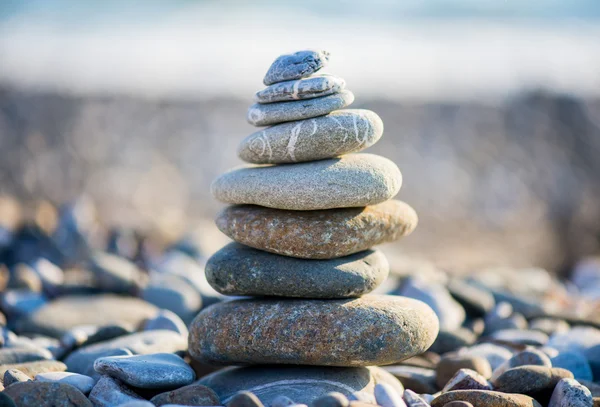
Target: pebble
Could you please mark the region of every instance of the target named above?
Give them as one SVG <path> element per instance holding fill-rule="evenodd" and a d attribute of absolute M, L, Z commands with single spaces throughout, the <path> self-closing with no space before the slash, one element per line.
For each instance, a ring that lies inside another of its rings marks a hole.
<path fill-rule="evenodd" d="M 566 351 L 561 351 L 555 356 L 551 358 L 552 366 L 566 369 L 572 372 L 576 380 L 584 380 L 593 381 L 593 374 L 587 358 L 580 352 L 575 350 L 571 351 L 565 350 Z"/>
<path fill-rule="evenodd" d="M 469 348 L 465 348 L 458 351 L 459 355 L 465 355 L 480 356 L 486 358 L 490 364 L 493 371 L 506 361 L 510 359 L 513 355 L 511 351 L 504 347 L 490 343 L 481 343 L 473 346 Z"/>
<path fill-rule="evenodd" d="M 384 369 L 398 379 L 408 391 L 409 389 L 418 393 L 434 393 L 438 390 L 436 383 L 436 373 L 434 369 L 430 369 L 417 367 L 399 365 L 401 366 L 385 366 Z"/>
<path fill-rule="evenodd" d="M 503 373 L 508 370 L 517 367 L 527 365 L 541 366 L 549 368 L 554 367 L 550 359 L 546 354 L 539 350 L 534 348 L 529 348 L 516 354 L 494 370 L 491 379 L 492 381 L 499 377 Z"/>
<path fill-rule="evenodd" d="M 153 397 L 150 401 L 156 406 L 162 406 L 168 404 L 177 404 L 195 406 L 216 406 L 220 405 L 220 400 L 216 393 L 211 389 L 205 386 L 198 384 L 191 384 L 171 391 L 159 394 Z M 277 407 L 273 405 L 270 407 Z M 285 407 L 283 404 L 281 407 Z"/>
<path fill-rule="evenodd" d="M 211 185 L 211 194 L 221 202 L 232 204 L 252 204 L 272 208 L 299 211 L 310 211 L 335 208 L 362 207 L 384 202 L 395 196 L 401 188 L 402 176 L 397 166 L 386 158 L 371 154 L 361 153 L 348 155 L 343 157 L 284 166 L 244 166 L 233 169 L 219 176 Z"/>
<path fill-rule="evenodd" d="M 342 78 L 328 74 L 319 74 L 300 79 L 281 82 L 271 85 L 255 94 L 254 101 L 262 104 L 266 103 L 281 102 L 310 99 L 330 95 L 339 92 L 345 88 L 346 83 Z"/>
<path fill-rule="evenodd" d="M 84 394 L 89 394 L 95 384 L 95 380 L 91 377 L 75 373 L 65 372 L 50 372 L 46 373 L 41 373 L 35 376 L 34 381 L 40 382 L 44 382 L 63 383 L 68 384 L 76 388 Z"/>
<path fill-rule="evenodd" d="M 107 341 L 113 339 L 135 333 L 129 326 L 122 324 L 110 324 L 112 325 L 99 326 L 95 331 L 90 333 L 82 342 L 80 346 L 86 346 L 101 342 Z"/>
<path fill-rule="evenodd" d="M 192 368 L 179 356 L 169 353 L 159 353 L 155 354 L 128 356 L 113 356 L 96 359 L 94 363 L 94 368 L 98 373 L 117 378 L 131 386 L 148 389 L 161 389 L 176 388 L 190 384 L 195 380 L 195 374 Z"/>
<path fill-rule="evenodd" d="M 142 398 L 130 389 L 125 386 L 120 380 L 107 376 L 102 376 L 93 388 L 89 396 L 89 400 L 92 402 L 94 407 L 112 407 L 121 405 L 130 402 L 139 401 L 143 401 L 143 398 Z"/>
<path fill-rule="evenodd" d="M 523 366 L 510 369 L 500 375 L 493 383 L 495 390 L 507 393 L 516 393 L 528 395 L 534 398 L 546 406 L 554 388 L 561 379 L 568 378 L 573 378 L 572 373 L 564 369 L 558 368 L 551 368 L 543 366 Z"/>
<path fill-rule="evenodd" d="M 454 401 L 465 401 L 470 403 L 474 406 L 483 407 L 483 406 L 494 407 L 542 407 L 539 403 L 529 396 L 517 394 L 508 394 L 495 391 L 481 390 L 458 390 L 441 394 L 431 402 L 431 407 L 443 407 L 448 403 Z"/>
<path fill-rule="evenodd" d="M 561 379 L 554 389 L 548 407 L 591 407 L 593 404 L 593 399 L 590 391 L 584 386 L 573 379 Z"/>
<path fill-rule="evenodd" d="M 222 404 L 227 404 L 233 395 L 242 390 L 250 391 L 257 395 L 265 405 L 272 405 L 275 398 L 283 394 L 298 404 L 310 405 L 314 400 L 330 392 L 340 392 L 348 397 L 355 392 L 361 392 L 374 395 L 374 386 L 378 383 L 387 382 L 396 388 L 398 392 L 402 392 L 402 385 L 395 378 L 379 368 L 375 367 L 366 368 L 362 367 L 348 368 L 297 366 L 279 366 L 270 366 L 267 370 L 262 366 L 243 367 L 224 369 L 201 378 L 197 383 L 211 388 L 219 397 Z"/>
<path fill-rule="evenodd" d="M 529 329 L 540 331 L 550 336 L 554 334 L 558 334 L 567 332 L 570 328 L 569 324 L 565 321 L 561 319 L 549 318 L 536 318 L 531 321 L 529 325 Z"/>
<path fill-rule="evenodd" d="M 195 288 L 182 278 L 176 275 L 162 274 L 164 275 L 154 275 L 149 285 L 143 289 L 141 296 L 144 300 L 160 309 L 165 309 L 171 311 L 181 318 L 186 324 L 192 320 L 202 307 L 202 299 L 200 294 Z"/>
<path fill-rule="evenodd" d="M 357 297 L 372 291 L 384 281 L 389 272 L 389 265 L 385 256 L 379 251 L 370 250 L 331 260 L 316 260 L 310 261 L 269 253 L 236 243 L 231 243 L 220 250 L 209 259 L 206 265 L 206 273 L 209 283 L 219 292 L 226 295 L 249 296 L 275 296 L 309 298 L 340 298 Z"/>
<path fill-rule="evenodd" d="M 381 137 L 383 133 L 383 124 L 379 116 L 372 111 L 361 109 L 344 109 L 307 120 L 281 123 L 256 132 L 248 136 L 240 143 L 237 153 L 240 158 L 247 162 L 257 164 L 275 164 L 305 162 L 337 157 L 342 155 L 361 151 L 375 144 Z"/>
<path fill-rule="evenodd" d="M 5 388 L 14 383 L 19 382 L 24 382 L 32 380 L 29 376 L 17 369 L 9 369 L 5 371 L 2 382 Z"/>
<path fill-rule="evenodd" d="M 436 382 L 438 387 L 441 388 L 445 386 L 455 375 L 460 369 L 470 369 L 481 375 L 486 379 L 490 378 L 492 374 L 491 366 L 486 358 L 479 356 L 475 356 L 455 354 L 448 354 L 442 357 L 436 368 Z"/>
<path fill-rule="evenodd" d="M 256 395 L 248 391 L 241 391 L 233 396 L 226 405 L 228 407 L 263 407 L 263 405 Z"/>
<path fill-rule="evenodd" d="M 49 372 L 61 372 L 67 370 L 67 366 L 63 363 L 59 361 L 53 360 L 41 360 L 43 361 L 28 362 L 24 363 L 0 365 L 0 375 L 4 375 L 8 370 L 15 369 L 20 371 L 26 375 L 30 377 L 35 377 L 37 374 Z"/>
<path fill-rule="evenodd" d="M 519 344 L 537 346 L 544 346 L 548 341 L 548 335 L 540 331 L 533 330 L 513 329 L 504 329 L 493 332 L 490 336 L 494 339 L 515 344 Z"/>
<path fill-rule="evenodd" d="M 45 295 L 41 293 L 29 291 L 25 289 L 20 289 L 16 290 L 8 290 L 3 293 L 0 300 L 0 305 L 2 309 L 10 319 L 17 319 L 21 320 L 23 317 L 34 313 L 38 310 L 46 305 L 48 301 Z"/>
<path fill-rule="evenodd" d="M 403 395 L 403 398 L 407 406 L 408 407 L 429 407 L 429 403 L 426 401 L 420 396 L 413 391 L 409 389 L 406 389 Z"/>
<path fill-rule="evenodd" d="M 216 304 L 200 313 L 190 327 L 190 355 L 197 360 L 211 364 L 275 363 L 332 366 L 363 366 L 394 363 L 423 352 L 432 344 L 438 331 L 438 320 L 430 308 L 421 302 L 406 298 L 389 296 L 372 295 L 357 299 L 339 300 L 290 300 L 256 299 L 238 300 Z M 260 323 L 256 319 L 257 314 L 261 316 Z"/>
<path fill-rule="evenodd" d="M 229 237 L 242 244 L 273 253 L 291 257 L 318 259 L 329 259 L 345 256 L 366 250 L 375 245 L 396 240 L 411 233 L 416 227 L 418 220 L 416 213 L 410 206 L 401 201 L 392 200 L 364 208 L 352 208 L 317 211 L 284 211 L 248 205 L 228 207 L 219 214 L 216 221 L 218 228 Z"/>
<path fill-rule="evenodd" d="M 547 345 L 557 348 L 559 351 L 570 350 L 581 351 L 587 359 L 594 376 L 594 380 L 600 379 L 600 330 L 594 327 L 582 326 L 577 326 L 570 329 L 568 332 L 552 335 Z"/>
<path fill-rule="evenodd" d="M 377 405 L 384 407 L 406 407 L 406 405 L 402 398 L 402 394 L 397 392 L 395 388 L 390 385 L 386 383 L 380 383 L 375 386 L 374 393 Z"/>
<path fill-rule="evenodd" d="M 187 338 L 189 333 L 186 325 L 181 318 L 171 311 L 167 310 L 160 310 L 158 314 L 154 317 L 146 321 L 143 329 L 148 331 L 153 330 L 170 330 L 178 333 L 182 336 Z"/>
<path fill-rule="evenodd" d="M 476 285 L 464 280 L 454 278 L 449 281 L 447 286 L 448 290 L 455 300 L 459 302 L 465 310 L 469 316 L 476 317 L 482 317 L 493 309 L 495 302 L 493 295 L 488 291 Z"/>
<path fill-rule="evenodd" d="M 55 383 L 34 381 L 16 383 L 5 389 L 4 394 L 12 398 L 17 406 L 24 407 L 28 406 L 43 407 L 92 407 L 93 405 L 77 388 L 65 383 Z"/>
<path fill-rule="evenodd" d="M 444 407 L 472 407 L 474 406 L 470 403 L 465 401 L 453 401 L 444 405 Z"/>
<path fill-rule="evenodd" d="M 53 359 L 52 353 L 46 349 L 29 347 L 27 348 L 0 348 L 0 365 L 22 363 L 35 361 L 42 360 L 48 360 Z"/>
<path fill-rule="evenodd" d="M 131 401 L 123 404 L 121 404 L 117 407 L 154 407 L 156 406 L 152 403 L 148 401 L 144 400 L 139 400 L 135 401 Z M 175 405 L 171 405 L 171 407 L 180 407 Z M 165 407 L 168 407 L 168 405 L 165 405 Z"/>
<path fill-rule="evenodd" d="M 295 404 L 294 401 L 287 397 L 283 395 L 281 395 L 274 398 L 271 404 L 271 407 L 285 407 L 290 406 Z"/>
<path fill-rule="evenodd" d="M 102 252 L 95 252 L 91 261 L 91 267 L 95 280 L 95 286 L 103 291 L 126 294 L 137 294 L 142 287 L 146 285 L 147 281 L 147 275 L 132 262 L 122 257 Z"/>
<path fill-rule="evenodd" d="M 448 380 L 442 390 L 442 392 L 445 392 L 457 390 L 492 390 L 492 386 L 484 376 L 473 370 L 464 368 L 460 368 L 452 378 Z"/>
<path fill-rule="evenodd" d="M 315 73 L 322 68 L 327 65 L 329 58 L 329 53 L 325 51 L 311 50 L 307 50 L 279 56 L 270 66 L 262 82 L 267 86 L 275 83 L 303 78 L 307 77 Z"/>
<path fill-rule="evenodd" d="M 348 407 L 350 402 L 347 397 L 343 394 L 339 392 L 331 392 L 318 398 L 312 402 L 311 407 Z M 377 385 L 374 391 L 377 392 Z"/>
<path fill-rule="evenodd" d="M 89 296 L 69 296 L 61 297 L 40 308 L 26 319 L 18 322 L 17 327 L 22 332 L 37 333 L 59 338 L 75 327 L 85 325 L 95 325 L 99 326 L 115 324 L 125 324 L 138 327 L 143 321 L 156 315 L 158 311 L 156 307 L 138 298 L 120 296 L 108 294 Z"/>
<path fill-rule="evenodd" d="M 463 347 L 472 345 L 477 341 L 477 337 L 473 332 L 468 329 L 460 327 L 460 328 L 453 330 L 445 330 L 441 329 L 433 345 L 429 350 L 439 354 L 443 354 L 457 350 Z"/>
<path fill-rule="evenodd" d="M 64 282 L 64 271 L 56 265 L 44 258 L 39 258 L 31 264 L 32 269 L 34 270 L 40 279 L 43 291 L 50 296 L 58 295 Z"/>

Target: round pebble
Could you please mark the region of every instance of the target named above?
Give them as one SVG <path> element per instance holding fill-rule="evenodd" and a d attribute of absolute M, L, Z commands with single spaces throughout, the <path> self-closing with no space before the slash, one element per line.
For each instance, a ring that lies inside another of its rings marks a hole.
<path fill-rule="evenodd" d="M 75 373 L 65 372 L 49 372 L 45 373 L 41 373 L 35 376 L 34 381 L 40 382 L 63 383 L 71 385 L 76 388 L 84 394 L 89 394 L 95 384 L 94 379 L 88 376 L 83 375 Z"/>
<path fill-rule="evenodd" d="M 268 103 L 289 101 L 310 99 L 337 93 L 344 89 L 346 84 L 342 78 L 328 74 L 319 74 L 300 79 L 281 82 L 271 85 L 260 91 L 256 92 L 254 99 L 256 103 Z"/>
<path fill-rule="evenodd" d="M 92 403 L 75 387 L 64 383 L 55 383 L 34 381 L 16 383 L 5 389 L 4 394 L 12 398 L 17 406 L 54 407 L 69 407 L 73 406 L 80 407 L 93 407 Z"/>
<path fill-rule="evenodd" d="M 279 56 L 270 66 L 263 80 L 264 85 L 270 85 L 274 83 L 303 78 L 313 74 L 328 64 L 329 57 L 329 53 L 325 51 L 311 50 L 306 50 Z"/>

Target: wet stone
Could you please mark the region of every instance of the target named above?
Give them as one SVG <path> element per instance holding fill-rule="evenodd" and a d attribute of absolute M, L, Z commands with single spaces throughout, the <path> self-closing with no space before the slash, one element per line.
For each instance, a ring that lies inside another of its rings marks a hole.
<path fill-rule="evenodd" d="M 341 78 L 330 74 L 317 74 L 305 78 L 281 82 L 271 85 L 260 91 L 256 92 L 254 99 L 256 103 L 268 103 L 289 101 L 310 99 L 337 93 L 344 89 L 346 85 L 345 81 Z"/>
<path fill-rule="evenodd" d="M 318 71 L 322 68 L 327 65 L 329 58 L 329 53 L 325 51 L 307 50 L 279 56 L 270 66 L 262 82 L 267 86 L 279 82 L 303 78 L 311 75 Z"/>

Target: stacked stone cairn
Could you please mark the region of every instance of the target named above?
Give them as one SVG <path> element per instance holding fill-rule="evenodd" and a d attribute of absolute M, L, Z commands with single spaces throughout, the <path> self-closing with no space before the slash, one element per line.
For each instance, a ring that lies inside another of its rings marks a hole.
<path fill-rule="evenodd" d="M 206 276 L 212 287 L 224 295 L 249 297 L 215 304 L 199 314 L 190 326 L 189 355 L 201 362 L 214 365 L 251 365 L 216 372 L 200 381 L 216 391 L 223 403 L 230 403 L 237 397 L 251 397 L 239 391 L 250 391 L 267 405 L 283 394 L 296 403 L 312 403 L 331 391 L 358 400 L 372 398 L 378 384 L 401 390 L 401 385 L 392 375 L 374 366 L 392 364 L 422 353 L 432 345 L 438 332 L 438 320 L 431 308 L 419 301 L 399 296 L 367 295 L 387 278 L 389 266 L 385 256 L 372 246 L 398 239 L 412 232 L 417 225 L 417 214 L 407 203 L 392 199 L 401 188 L 402 176 L 396 165 L 388 159 L 373 154 L 354 154 L 376 143 L 383 134 L 383 122 L 373 111 L 358 109 L 339 110 L 351 104 L 355 96 L 345 88 L 345 80 L 332 75 L 317 73 L 328 61 L 328 52 L 302 51 L 277 58 L 264 77 L 266 88 L 256 93 L 256 103 L 249 108 L 247 119 L 253 126 L 268 126 L 248 136 L 239 146 L 238 156 L 250 165 L 231 170 L 214 181 L 211 191 L 216 199 L 230 205 L 217 216 L 217 227 L 234 241 L 213 255 L 206 265 Z"/>

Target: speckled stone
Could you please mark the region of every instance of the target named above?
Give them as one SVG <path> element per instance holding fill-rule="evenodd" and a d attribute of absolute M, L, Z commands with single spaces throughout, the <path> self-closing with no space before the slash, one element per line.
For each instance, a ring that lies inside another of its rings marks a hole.
<path fill-rule="evenodd" d="M 310 99 L 336 93 L 345 88 L 346 83 L 342 78 L 328 74 L 317 74 L 301 79 L 281 82 L 271 85 L 264 89 L 255 93 L 254 101 L 263 104 L 268 103 Z"/>
<path fill-rule="evenodd" d="M 452 401 L 452 402 L 445 404 L 444 407 L 474 407 L 471 403 L 464 401 Z"/>
<path fill-rule="evenodd" d="M 487 379 L 492 375 L 492 371 L 489 361 L 483 357 L 467 355 L 453 354 L 448 354 L 442 357 L 436 368 L 437 378 L 437 384 L 439 388 L 443 388 L 452 377 L 461 369 L 469 369 L 473 370 Z"/>
<path fill-rule="evenodd" d="M 96 384 L 89 395 L 89 399 L 93 404 L 94 407 L 112 407 L 135 401 L 143 401 L 144 399 L 123 384 L 120 380 L 107 376 L 102 376 Z"/>
<path fill-rule="evenodd" d="M 36 382 L 35 381 L 15 383 L 4 391 L 5 394 L 12 398 L 17 406 L 22 407 L 28 406 L 43 407 L 92 407 L 92 403 L 78 390 L 74 387 L 68 384 L 62 383 Z"/>
<path fill-rule="evenodd" d="M 548 407 L 591 407 L 593 404 L 593 399 L 590 391 L 584 386 L 573 379 L 562 379 L 555 387 L 550 400 Z"/>
<path fill-rule="evenodd" d="M 354 99 L 353 93 L 347 90 L 342 90 L 341 92 L 312 99 L 264 104 L 256 103 L 250 106 L 247 113 L 247 121 L 254 126 L 267 126 L 285 122 L 304 120 L 325 115 L 334 111 L 348 106 L 353 103 Z"/>
<path fill-rule="evenodd" d="M 169 404 L 177 404 L 195 406 L 216 406 L 220 405 L 220 400 L 216 393 L 211 389 L 205 386 L 198 384 L 192 384 L 171 391 L 159 394 L 152 398 L 151 401 L 155 406 L 161 406 Z"/>
<path fill-rule="evenodd" d="M 59 361 L 53 360 L 43 360 L 41 361 L 29 362 L 17 364 L 10 364 L 0 365 L 0 375 L 3 376 L 8 370 L 15 369 L 20 371 L 26 375 L 33 378 L 39 373 L 54 372 L 61 372 L 67 370 L 67 366 L 63 363 Z"/>
<path fill-rule="evenodd" d="M 401 381 L 406 390 L 411 390 L 417 393 L 434 393 L 438 390 L 436 383 L 436 372 L 432 369 L 410 366 L 399 365 L 401 366 L 388 366 L 384 367 L 385 370 Z"/>
<path fill-rule="evenodd" d="M 408 407 L 429 407 L 429 404 L 424 398 L 417 394 L 413 391 L 409 389 L 406 389 L 403 395 L 403 398 Z"/>
<path fill-rule="evenodd" d="M 561 379 L 573 379 L 572 373 L 567 370 L 559 368 L 551 368 L 543 366 L 531 366 L 523 366 L 510 369 L 506 371 L 493 381 L 495 390 L 507 393 L 516 393 L 528 395 L 534 398 L 546 406 L 554 388 Z"/>
<path fill-rule="evenodd" d="M 94 379 L 88 376 L 75 373 L 67 372 L 49 372 L 37 374 L 34 381 L 41 382 L 64 383 L 73 386 L 84 394 L 89 394 L 95 384 Z"/>
<path fill-rule="evenodd" d="M 277 397 L 284 395 L 296 403 L 309 405 L 316 399 L 330 392 L 339 392 L 350 398 L 351 393 L 360 392 L 369 395 L 374 400 L 374 386 L 378 383 L 389 383 L 401 393 L 402 387 L 398 380 L 381 369 L 376 367 L 359 367 L 351 368 L 300 366 L 267 366 L 248 367 L 223 369 L 202 378 L 197 382 L 214 390 L 221 400 L 221 404 L 227 404 L 233 395 L 243 390 L 250 391 L 257 395 L 265 405 L 271 405 Z"/>
<path fill-rule="evenodd" d="M 200 361 L 215 364 L 240 364 L 263 363 L 292 364 L 331 366 L 364 366 L 394 363 L 423 352 L 431 345 L 438 331 L 438 321 L 431 309 L 421 302 L 399 297 L 374 295 L 350 300 L 277 300 L 255 299 L 238 300 L 213 305 L 199 314 L 190 327 L 189 351 L 191 356 Z"/>
<path fill-rule="evenodd" d="M 237 243 L 231 243 L 220 250 L 209 259 L 206 265 L 206 275 L 209 282 L 218 292 L 228 295 L 243 296 L 276 296 L 310 298 L 341 298 L 356 297 L 370 292 L 382 283 L 388 275 L 389 267 L 386 257 L 381 252 L 369 250 L 345 257 L 329 260 L 307 260 L 278 255 L 251 248 Z"/>
<path fill-rule="evenodd" d="M 430 349 L 430 351 L 440 354 L 451 352 L 463 347 L 473 345 L 477 339 L 477 335 L 468 329 L 462 327 L 454 330 L 445 330 L 441 329 L 434 343 Z"/>
<path fill-rule="evenodd" d="M 271 208 L 301 211 L 306 210 L 310 211 L 324 209 L 354 207 L 359 207 L 381 203 L 395 196 L 402 185 L 402 176 L 397 166 L 391 161 L 383 157 L 371 154 L 353 154 L 339 158 L 282 166 L 247 166 L 231 170 L 217 178 L 211 185 L 212 195 L 221 202 L 232 204 L 253 204 Z"/>
<path fill-rule="evenodd" d="M 526 365 L 543 366 L 550 368 L 553 366 L 550 359 L 546 354 L 539 350 L 534 348 L 530 348 L 516 354 L 494 370 L 491 379 L 492 381 L 498 378 L 501 374 L 510 369 L 517 367 Z"/>
<path fill-rule="evenodd" d="M 218 228 L 225 234 L 237 242 L 262 250 L 286 256 L 313 259 L 330 259 L 345 256 L 366 250 L 375 245 L 396 240 L 411 233 L 416 227 L 418 220 L 416 213 L 410 206 L 403 202 L 394 199 L 380 204 L 367 207 L 317 211 L 284 211 L 248 205 L 226 207 L 218 216 L 216 222 Z"/>
<path fill-rule="evenodd" d="M 458 390 L 441 394 L 431 402 L 431 407 L 443 407 L 448 403 L 454 401 L 467 401 L 475 406 L 498 407 L 542 407 L 538 402 L 529 396 L 517 394 L 510 394 L 493 391 L 481 390 Z"/>
<path fill-rule="evenodd" d="M 380 383 L 375 386 L 375 390 L 374 392 L 377 404 L 382 407 L 407 407 L 402 397 L 403 394 L 398 392 L 390 385 L 386 383 Z"/>
<path fill-rule="evenodd" d="M 174 354 L 168 353 L 157 353 L 157 354 L 126 356 L 113 356 L 96 359 L 94 363 L 94 368 L 98 373 L 115 377 L 127 384 L 138 388 L 163 389 L 176 388 L 191 384 L 195 378 L 195 374 L 192 368 L 180 357 Z"/>
<path fill-rule="evenodd" d="M 492 386 L 484 376 L 473 370 L 469 369 L 459 369 L 456 373 L 445 385 L 441 392 L 445 392 L 457 390 L 492 390 Z"/>
<path fill-rule="evenodd" d="M 381 137 L 383 133 L 383 123 L 377 114 L 371 111 L 362 109 L 346 109 L 333 112 L 327 115 L 306 120 L 278 124 L 254 133 L 249 136 L 241 142 L 238 148 L 238 157 L 247 162 L 257 164 L 270 164 L 304 162 L 336 157 L 345 154 L 361 151 L 375 144 Z"/>
<path fill-rule="evenodd" d="M 311 50 L 305 50 L 289 54 L 285 54 L 278 57 L 270 66 L 262 82 L 267 86 L 274 83 L 303 78 L 313 74 L 328 64 L 329 57 L 329 53 L 325 51 Z"/>

